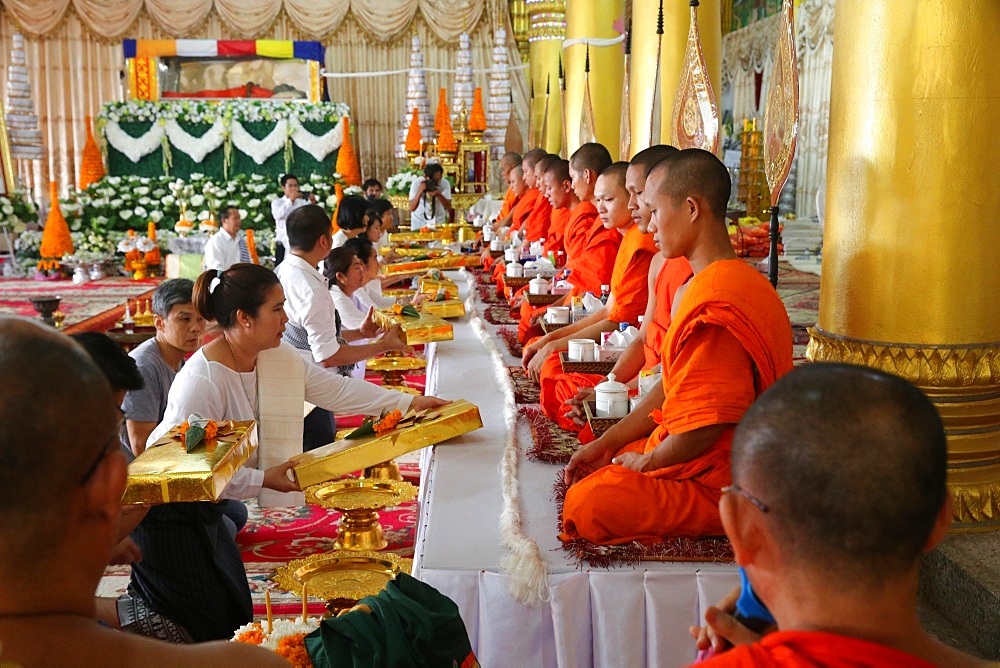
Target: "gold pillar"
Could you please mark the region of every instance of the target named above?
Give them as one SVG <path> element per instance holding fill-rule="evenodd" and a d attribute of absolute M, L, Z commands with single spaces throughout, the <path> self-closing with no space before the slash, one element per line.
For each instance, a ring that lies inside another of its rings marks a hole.
<path fill-rule="evenodd" d="M 661 0 L 632 0 L 632 46 L 630 88 L 632 147 L 633 155 L 651 144 L 649 137 L 657 43 L 656 31 L 658 10 Z M 670 120 L 684 56 L 690 22 L 690 0 L 662 0 L 664 12 L 664 30 L 660 60 L 661 72 L 661 96 L 663 115 L 659 143 L 670 143 Z M 721 0 L 701 0 L 698 12 L 700 34 L 709 74 L 717 100 L 721 98 Z"/>
<path fill-rule="evenodd" d="M 593 106 L 597 141 L 607 147 L 613 159 L 618 160 L 620 119 L 622 108 L 621 100 L 624 72 L 623 44 L 608 46 L 590 46 L 590 93 Z M 623 20 L 625 0 L 567 0 L 566 17 L 566 39 L 583 38 L 609 39 L 620 35 L 614 28 L 615 20 Z M 579 132 L 581 115 L 583 110 L 585 57 L 587 48 L 586 44 L 577 44 L 564 49 L 563 58 L 566 77 L 566 112 L 564 117 L 567 127 L 568 152 L 572 154 L 580 145 Z"/>
<path fill-rule="evenodd" d="M 510 0 L 509 7 L 513 36 L 517 45 L 521 58 L 522 63 L 528 62 L 529 52 L 528 32 L 529 32 L 530 21 L 525 3 L 525 0 Z"/>
<path fill-rule="evenodd" d="M 535 98 L 532 116 L 535 130 L 534 135 L 539 146 L 551 153 L 558 153 L 561 145 L 562 109 L 560 98 L 558 71 L 558 64 L 564 38 L 566 33 L 565 0 L 526 0 L 526 5 L 530 18 L 529 45 L 530 80 L 534 85 Z M 546 144 L 542 144 L 541 132 L 543 125 L 542 115 L 545 105 L 545 95 L 547 80 L 550 85 L 550 92 L 548 108 L 548 136 Z"/>
<path fill-rule="evenodd" d="M 1000 311 L 995 300 L 1000 291 L 1000 229 L 994 219 L 1000 202 L 1000 157 L 991 138 L 995 111 L 1000 105 L 1000 59 L 989 57 L 1000 20 L 1000 4 L 993 0 L 933 0 L 906 4 L 891 0 L 839 0 L 836 19 L 837 42 L 833 60 L 826 216 L 819 323 L 811 333 L 809 359 L 859 363 L 902 375 L 928 393 L 942 414 L 949 437 L 949 484 L 954 495 L 956 528 L 968 530 L 1000 529 Z"/>

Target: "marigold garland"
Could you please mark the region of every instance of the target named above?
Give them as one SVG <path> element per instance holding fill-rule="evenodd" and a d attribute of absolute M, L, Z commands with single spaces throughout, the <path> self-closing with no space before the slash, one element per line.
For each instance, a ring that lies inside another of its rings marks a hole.
<path fill-rule="evenodd" d="M 419 109 L 415 107 L 412 112 L 410 124 L 407 133 L 405 143 L 405 148 L 407 152 L 420 153 L 422 145 L 422 139 L 419 121 Z"/>
<path fill-rule="evenodd" d="M 57 183 L 53 180 L 50 184 L 50 198 L 51 206 L 43 232 L 39 251 L 42 259 L 46 266 L 42 267 L 42 262 L 38 263 L 40 269 L 51 268 L 58 268 L 58 262 L 63 256 L 73 254 L 74 248 L 70 233 L 69 227 L 61 211 L 59 203 Z"/>
<path fill-rule="evenodd" d="M 434 131 L 440 134 L 446 120 L 450 121 L 449 113 L 446 100 L 446 91 L 443 87 L 439 89 L 439 101 L 435 116 Z"/>
<path fill-rule="evenodd" d="M 93 134 L 91 116 L 86 116 L 86 138 L 85 145 L 83 150 L 79 178 L 79 189 L 83 190 L 93 183 L 104 177 L 106 173 L 101 153 Z"/>
<path fill-rule="evenodd" d="M 246 244 L 250 259 L 253 264 L 260 264 L 260 262 L 255 243 L 254 233 L 252 229 L 247 229 L 245 233 L 246 235 Z"/>
<path fill-rule="evenodd" d="M 205 436 L 205 441 L 214 439 L 218 433 L 218 426 L 215 421 L 209 420 L 205 426 L 204 424 Z M 184 421 L 178 428 L 178 430 L 181 435 L 185 435 L 190 427 L 189 421 Z"/>
<path fill-rule="evenodd" d="M 443 118 L 439 132 L 438 141 L 438 151 L 445 153 L 456 153 L 458 149 L 457 143 L 452 128 L 449 111 L 445 104 L 443 110 Z M 438 116 L 442 116 L 442 112 L 440 110 Z"/>
<path fill-rule="evenodd" d="M 362 182 L 358 160 L 351 141 L 349 129 L 350 122 L 349 117 L 345 116 L 342 118 L 343 124 L 343 140 L 338 152 L 335 171 L 341 175 L 346 185 L 353 186 L 360 186 Z"/>
<path fill-rule="evenodd" d="M 474 91 L 473 105 L 468 122 L 468 129 L 472 132 L 485 132 L 487 125 L 485 114 L 482 101 L 482 91 L 480 87 L 476 87 Z"/>
<path fill-rule="evenodd" d="M 235 638 L 235 642 L 254 645 L 259 645 L 263 643 L 265 638 L 261 623 L 254 623 L 251 628 Z"/>
<path fill-rule="evenodd" d="M 398 410 L 394 410 L 381 418 L 373 422 L 373 429 L 377 435 L 381 435 L 394 429 L 402 419 L 402 413 Z"/>
<path fill-rule="evenodd" d="M 147 265 L 152 266 L 157 266 L 161 264 L 162 260 L 160 249 L 156 243 L 157 239 L 156 224 L 152 221 L 148 221 L 147 237 L 153 242 L 154 246 L 150 251 L 146 252 L 144 258 Z"/>
<path fill-rule="evenodd" d="M 275 652 L 292 665 L 298 668 L 311 668 L 313 665 L 304 644 L 305 633 L 299 633 L 281 639 Z"/>

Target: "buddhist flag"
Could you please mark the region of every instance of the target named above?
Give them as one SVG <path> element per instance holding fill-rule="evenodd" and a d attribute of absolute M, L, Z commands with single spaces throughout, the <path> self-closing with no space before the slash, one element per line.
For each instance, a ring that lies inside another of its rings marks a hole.
<path fill-rule="evenodd" d="M 671 143 L 679 149 L 698 148 L 714 153 L 718 152 L 720 127 L 717 101 L 708 76 L 707 65 L 701 45 L 697 19 L 698 0 L 690 0 L 690 24 L 681 76 L 675 97 L 671 123 Z"/>
<path fill-rule="evenodd" d="M 774 52 L 775 62 L 766 104 L 763 133 L 763 151 L 765 176 L 770 189 L 772 206 L 777 206 L 781 191 L 786 181 L 793 160 L 797 134 L 798 110 L 798 92 L 797 61 L 794 35 L 793 0 L 784 0 L 780 22 L 777 46 Z"/>

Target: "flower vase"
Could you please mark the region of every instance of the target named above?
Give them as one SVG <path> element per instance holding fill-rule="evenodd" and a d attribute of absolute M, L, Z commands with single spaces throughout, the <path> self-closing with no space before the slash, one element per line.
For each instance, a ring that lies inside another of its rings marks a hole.
<path fill-rule="evenodd" d="M 148 278 L 147 265 L 144 259 L 138 259 L 131 262 L 131 268 L 134 280 L 142 280 Z"/>

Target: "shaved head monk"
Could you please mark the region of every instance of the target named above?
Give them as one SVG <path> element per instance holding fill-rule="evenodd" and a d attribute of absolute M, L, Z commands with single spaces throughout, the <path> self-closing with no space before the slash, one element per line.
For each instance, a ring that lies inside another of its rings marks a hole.
<path fill-rule="evenodd" d="M 496 228 L 510 226 L 512 222 L 511 215 L 519 197 L 513 188 L 510 178 L 511 171 L 516 167 L 520 167 L 522 163 L 522 157 L 517 152 L 509 152 L 504 154 L 500 161 L 501 174 L 503 181 L 509 184 L 500 210 L 497 217 Z"/>
<path fill-rule="evenodd" d="M 42 666 L 65 665 L 166 666 L 287 666 L 280 656 L 254 646 L 220 642 L 181 646 L 115 631 L 97 623 L 94 593 L 117 539 L 121 498 L 126 485 L 127 467 L 119 438 L 122 416 L 105 377 L 81 346 L 54 330 L 21 318 L 0 317 L 0 450 L 0 600 L 0 641 L 4 665 Z"/>
<path fill-rule="evenodd" d="M 951 498 L 946 488 L 946 441 L 942 423 L 932 403 L 915 387 L 899 377 L 861 367 L 836 364 L 813 364 L 796 369 L 779 381 L 750 408 L 734 433 L 732 453 L 732 483 L 720 501 L 720 511 L 738 563 L 744 568 L 755 593 L 777 620 L 779 631 L 764 636 L 759 642 L 738 646 L 700 665 L 707 666 L 866 666 L 905 667 L 985 665 L 979 661 L 931 638 L 921 627 L 917 614 L 917 591 L 921 556 L 943 539 L 952 518 Z M 709 619 L 723 614 L 710 608 Z"/>
<path fill-rule="evenodd" d="M 647 394 L 636 409 L 598 439 L 579 448 L 564 472 L 568 488 L 563 511 L 564 540 L 582 538 L 597 544 L 617 544 L 635 541 L 655 541 L 667 536 L 722 535 L 718 509 L 720 489 L 730 482 L 729 455 L 733 429 L 755 398 L 793 367 L 791 326 L 785 308 L 772 287 L 760 273 L 735 256 L 726 230 L 725 213 L 730 191 L 729 171 L 711 152 L 689 148 L 664 158 L 649 174 L 643 196 L 649 204 L 657 246 L 665 258 L 686 257 L 695 273 L 676 302 L 661 354 L 663 373 L 662 391 Z M 652 404 L 658 394 L 661 405 Z"/>

